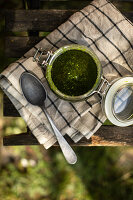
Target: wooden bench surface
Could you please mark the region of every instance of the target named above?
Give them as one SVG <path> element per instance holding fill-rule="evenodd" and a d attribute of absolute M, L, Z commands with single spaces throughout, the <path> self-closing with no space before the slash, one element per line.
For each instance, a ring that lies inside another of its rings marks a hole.
<path fill-rule="evenodd" d="M 118 129 L 118 127 L 107 125 L 109 126 L 103 126 L 88 140 L 85 138 L 81 139 L 78 143 L 74 143 L 67 135 L 65 137 L 69 143 L 73 146 L 118 146 L 133 145 L 133 126 L 129 127 L 122 127 L 124 128 L 119 127 Z M 26 145 L 39 145 L 39 144 L 35 137 L 30 133 L 20 133 L 22 134 L 17 134 L 4 137 L 4 138 L 3 142 L 5 146 Z M 58 146 L 57 142 L 54 146 Z"/>
<path fill-rule="evenodd" d="M 5 52 L 7 57 L 13 57 L 17 58 L 22 56 L 26 52 L 34 45 L 42 39 L 42 37 L 39 37 L 39 32 L 51 32 L 62 23 L 66 21 L 68 17 L 70 17 L 73 13 L 87 5 L 88 5 L 90 1 L 80 1 L 73 3 L 71 3 L 75 1 L 55 1 L 54 4 L 54 10 L 50 8 L 51 9 L 35 10 L 7 10 L 5 13 L 5 29 L 7 33 L 5 40 Z M 71 141 L 71 139 L 67 137 L 67 139 L 72 145 L 81 146 L 98 146 L 103 145 L 101 146 L 128 145 L 133 145 L 133 136 L 132 138 L 133 130 L 133 126 L 124 128 L 113 126 L 102 126 L 92 137 L 90 140 L 82 139 L 79 143 L 75 144 Z M 4 137 L 3 144 L 6 145 L 34 145 L 38 144 L 37 140 L 32 134 L 28 133 L 24 133 L 17 135 L 13 135 Z M 133 2 L 131 1 L 112 1 L 113 4 L 129 19 L 133 22 Z M 8 98 L 4 94 L 4 116 L 15 116 L 13 117 L 19 116 L 19 114 L 12 104 Z M 35 36 L 29 36 L 29 31 L 36 32 Z M 61 9 L 62 2 L 65 3 L 67 9 Z M 47 1 L 43 2 L 46 7 L 51 4 Z M 26 36 L 20 36 L 23 31 Z M 128 2 L 128 8 L 124 9 Z"/>

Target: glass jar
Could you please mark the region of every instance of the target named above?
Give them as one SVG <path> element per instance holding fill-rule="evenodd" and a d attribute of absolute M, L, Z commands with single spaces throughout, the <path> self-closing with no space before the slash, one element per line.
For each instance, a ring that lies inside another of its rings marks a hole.
<path fill-rule="evenodd" d="M 114 80 L 111 84 L 108 85 L 102 97 L 102 107 L 105 114 L 108 119 L 114 124 L 118 126 L 124 127 L 129 126 L 133 124 L 133 77 L 128 77 L 125 77 Z"/>
<path fill-rule="evenodd" d="M 46 78 L 49 85 L 52 91 L 59 97 L 63 99 L 71 102 L 82 101 L 88 98 L 95 93 L 97 93 L 101 95 L 102 99 L 102 108 L 107 118 L 114 124 L 121 127 L 128 126 L 133 124 L 133 77 L 131 76 L 124 77 L 113 80 L 110 84 L 102 75 L 102 69 L 101 64 L 98 58 L 93 51 L 91 51 L 88 47 L 81 45 L 73 44 L 69 44 L 71 45 L 64 46 L 60 48 L 53 53 L 48 51 L 47 55 L 48 55 L 47 59 L 42 62 L 40 62 L 41 55 L 43 55 L 43 50 L 39 57 L 37 57 L 39 50 L 39 48 L 35 54 L 34 58 L 35 59 L 33 60 L 38 62 L 42 67 L 46 66 Z M 85 52 L 89 55 L 91 56 L 95 63 L 97 68 L 97 77 L 95 82 L 92 88 L 84 94 L 77 96 L 73 96 L 67 95 L 61 92 L 55 85 L 52 79 L 51 73 L 53 65 L 53 64 L 57 58 L 65 52 L 69 51 L 70 50 L 79 50 Z M 106 87 L 103 92 L 101 92 L 103 88 L 106 84 Z"/>
<path fill-rule="evenodd" d="M 95 91 L 99 84 L 101 80 L 101 76 L 102 72 L 101 64 L 98 58 L 94 53 L 94 52 L 90 50 L 90 49 L 85 46 L 81 45 L 74 44 L 70 45 L 64 46 L 60 48 L 56 51 L 54 53 L 49 60 L 48 64 L 47 62 L 46 74 L 46 78 L 50 87 L 54 93 L 60 97 L 61 98 L 68 101 L 80 101 L 84 100 L 84 99 L 89 97 L 93 92 L 94 91 Z M 62 92 L 57 88 L 52 79 L 52 73 L 51 73 L 53 65 L 55 61 L 59 56 L 68 51 L 70 51 L 71 50 L 77 50 L 85 52 L 94 60 L 97 70 L 97 77 L 95 82 L 93 86 L 90 90 L 85 93 L 81 95 L 77 96 L 68 95 Z"/>

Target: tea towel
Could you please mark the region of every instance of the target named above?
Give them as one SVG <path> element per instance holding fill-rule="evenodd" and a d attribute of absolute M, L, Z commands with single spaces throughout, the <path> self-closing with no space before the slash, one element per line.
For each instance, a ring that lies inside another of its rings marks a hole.
<path fill-rule="evenodd" d="M 82 137 L 86 137 L 88 139 L 96 132 L 106 119 L 101 108 L 101 97 L 96 94 L 92 96 L 85 101 L 72 103 L 59 99 L 49 88 L 43 73 L 35 61 L 33 63 L 33 56 L 38 48 L 44 48 L 46 52 L 51 50 L 54 51 L 62 46 L 75 43 L 84 45 L 92 49 L 99 58 L 102 64 L 103 72 L 103 76 L 109 81 L 121 76 L 132 74 L 133 70 L 133 24 L 118 11 L 113 4 L 106 0 L 94 0 L 86 7 L 72 15 L 69 19 L 36 45 L 20 59 L 12 64 L 1 74 L 0 85 L 1 87 L 13 103 L 37 139 L 46 149 L 52 146 L 57 141 L 45 116 L 39 107 L 29 104 L 23 97 L 19 83 L 19 78 L 22 72 L 30 70 L 38 76 L 45 86 L 48 94 L 48 97 L 46 103 L 46 108 L 51 117 L 63 135 L 67 134 L 72 138 L 74 142 L 78 142 Z"/>

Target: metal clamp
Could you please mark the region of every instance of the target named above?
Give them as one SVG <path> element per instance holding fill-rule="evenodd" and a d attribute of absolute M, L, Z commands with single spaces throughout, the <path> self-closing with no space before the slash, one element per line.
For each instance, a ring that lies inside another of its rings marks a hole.
<path fill-rule="evenodd" d="M 49 60 L 53 54 L 52 51 L 45 52 L 47 51 L 42 48 L 38 48 L 35 53 L 33 58 L 33 62 L 37 62 L 38 63 L 40 67 L 44 68 L 44 66 L 47 66 Z M 47 57 L 47 59 L 42 61 L 41 60 L 42 55 L 46 55 Z"/>
<path fill-rule="evenodd" d="M 102 82 L 99 88 L 97 88 L 99 89 L 95 91 L 102 96 L 106 93 L 106 89 L 107 89 L 109 85 L 112 85 L 108 82 L 107 78 L 106 80 L 103 76 L 101 78 Z M 102 88 L 105 84 L 106 86 L 106 87 L 104 91 L 102 93 Z"/>

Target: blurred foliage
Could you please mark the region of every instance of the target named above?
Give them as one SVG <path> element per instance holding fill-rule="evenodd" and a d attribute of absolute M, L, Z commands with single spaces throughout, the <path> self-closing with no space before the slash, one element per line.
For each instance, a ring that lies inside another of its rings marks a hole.
<path fill-rule="evenodd" d="M 6 151 L 10 152 L 10 162 L 9 162 L 1 167 L 0 180 L 0 200 L 4 199 L 7 200 L 14 200 L 18 199 L 23 200 L 29 199 L 36 200 L 46 199 L 51 200 L 98 200 L 104 199 L 113 200 L 126 200 L 124 199 L 132 200 L 133 196 L 133 176 L 132 178 L 133 172 L 132 162 L 133 154 L 133 149 L 126 148 L 106 147 L 87 148 L 85 147 L 75 148 L 76 153 L 78 157 L 78 161 L 76 165 L 72 166 L 67 164 L 62 154 L 59 149 L 54 147 L 46 152 L 43 147 L 39 147 L 8 147 Z M 123 157 L 125 153 L 128 154 L 124 156 L 132 156 L 129 160 Z M 129 150 L 132 152 L 129 155 Z M 122 167 L 123 164 L 126 167 Z"/>
<path fill-rule="evenodd" d="M 49 150 L 46 151 L 42 146 L 33 146 L 3 147 L 1 141 L 0 144 L 0 200 L 103 200 L 101 199 L 110 200 L 133 200 L 133 148 L 129 147 L 76 147 L 74 149 L 78 157 L 78 162 L 73 166 L 67 164 L 59 148 L 53 147 Z M 0 93 L 0 138 L 2 141 L 2 136 L 14 133 L 25 132 L 26 128 L 25 122 L 20 118 L 2 117 L 2 93 Z M 12 58 L 6 58 L 4 54 L 4 20 L 1 16 L 0 31 L 0 51 L 1 71 L 10 63 L 15 60 Z M 1 14 L 5 8 L 12 9 L 19 9 L 23 7 L 23 1 L 13 0 L 0 0 Z M 68 8 L 71 4 L 71 8 L 75 8 L 75 4 L 77 7 L 77 2 L 70 2 L 65 6 L 60 3 L 53 3 L 57 8 Z M 52 8 L 52 2 L 48 3 L 42 2 L 42 8 L 47 5 L 47 8 Z M 46 36 L 48 33 L 41 32 L 39 36 Z M 11 33 L 14 35 L 19 35 L 20 33 Z M 124 9 L 130 7 L 129 3 Z M 21 36 L 25 35 L 27 33 L 21 33 Z M 108 121 L 106 124 L 110 124 Z M 84 4 L 80 4 L 80 6 Z"/>

